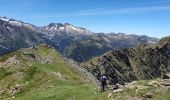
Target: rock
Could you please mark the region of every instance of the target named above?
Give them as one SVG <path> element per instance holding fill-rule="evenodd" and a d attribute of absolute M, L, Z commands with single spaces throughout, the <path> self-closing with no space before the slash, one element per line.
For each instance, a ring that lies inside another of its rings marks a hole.
<path fill-rule="evenodd" d="M 163 74 L 162 77 L 162 79 L 169 79 L 170 77 L 168 74 Z"/>
<path fill-rule="evenodd" d="M 158 81 L 154 80 L 152 81 L 151 81 L 147 84 L 150 86 L 158 86 Z"/>
<path fill-rule="evenodd" d="M 112 97 L 112 93 L 108 93 L 110 94 L 106 97 L 111 98 Z"/>
<path fill-rule="evenodd" d="M 54 59 L 52 55 L 50 53 L 47 57 L 45 62 L 48 64 L 49 64 L 53 63 L 53 59 Z"/>
<path fill-rule="evenodd" d="M 119 88 L 123 88 L 123 86 L 122 85 L 117 83 L 116 86 Z"/>
<path fill-rule="evenodd" d="M 20 62 L 21 61 L 17 60 L 17 56 L 15 54 L 13 57 L 6 59 L 6 61 L 2 63 L 1 63 L 0 67 L 4 68 L 2 67 L 6 68 L 5 69 L 11 66 L 15 67 L 16 66 L 20 64 Z"/>
<path fill-rule="evenodd" d="M 24 55 L 26 59 L 31 60 L 35 60 L 36 59 L 36 55 L 32 52 L 24 51 L 23 54 Z"/>
<path fill-rule="evenodd" d="M 140 86 L 136 86 L 136 91 L 137 93 L 140 89 L 141 90 L 149 88 L 147 86 L 139 85 Z"/>
<path fill-rule="evenodd" d="M 16 97 L 14 96 L 11 98 L 14 99 Z"/>
<path fill-rule="evenodd" d="M 0 90 L 0 95 L 4 93 L 5 91 L 4 90 Z"/>
<path fill-rule="evenodd" d="M 132 81 L 134 82 L 129 83 L 126 85 L 124 86 L 127 88 L 131 89 L 135 89 L 137 84 L 137 81 Z"/>
<path fill-rule="evenodd" d="M 125 82 L 124 85 L 125 85 L 129 84 Z"/>
<path fill-rule="evenodd" d="M 118 86 L 117 85 L 113 85 L 112 88 L 114 90 L 118 89 Z"/>
<path fill-rule="evenodd" d="M 148 98 L 152 98 L 153 96 L 153 94 L 152 93 L 148 93 L 143 97 Z"/>
<path fill-rule="evenodd" d="M 163 83 L 162 85 L 166 86 L 170 86 L 170 83 Z"/>
<path fill-rule="evenodd" d="M 114 93 L 119 92 L 121 92 L 125 90 L 123 89 L 116 89 L 118 90 L 113 90 Z"/>
<path fill-rule="evenodd" d="M 11 90 L 8 90 L 10 94 L 14 95 L 13 96 L 18 93 L 22 90 L 22 85 L 16 84 L 16 85 L 12 87 L 12 85 L 10 89 Z"/>

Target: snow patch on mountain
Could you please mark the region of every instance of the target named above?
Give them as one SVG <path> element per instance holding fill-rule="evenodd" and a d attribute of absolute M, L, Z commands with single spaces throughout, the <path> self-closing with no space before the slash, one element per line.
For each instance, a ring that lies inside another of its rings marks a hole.
<path fill-rule="evenodd" d="M 22 26 L 23 24 L 21 22 L 15 21 L 9 21 L 9 24 L 16 26 Z"/>
<path fill-rule="evenodd" d="M 10 20 L 4 17 L 0 17 L 1 20 L 5 21 L 9 21 Z"/>
<path fill-rule="evenodd" d="M 24 27 L 28 28 L 32 30 L 36 30 L 37 28 L 33 25 L 28 23 L 24 23 L 24 22 L 13 19 L 11 19 L 4 17 L 0 17 L 0 20 L 2 20 L 10 24 L 11 25 L 15 26 Z"/>
<path fill-rule="evenodd" d="M 68 34 L 72 35 L 70 34 L 77 35 L 90 35 L 94 33 L 90 31 L 83 28 L 77 27 L 74 26 L 68 23 L 63 24 L 59 23 L 52 23 L 46 26 L 42 27 L 42 31 L 43 31 L 47 32 L 44 34 L 50 35 L 51 33 L 57 35 L 55 34 L 60 34 L 64 33 Z"/>

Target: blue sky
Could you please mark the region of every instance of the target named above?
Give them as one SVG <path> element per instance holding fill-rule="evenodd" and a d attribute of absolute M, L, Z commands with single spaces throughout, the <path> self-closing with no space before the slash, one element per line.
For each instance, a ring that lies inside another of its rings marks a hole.
<path fill-rule="evenodd" d="M 170 35 L 170 0 L 0 0 L 0 16 L 5 16 L 16 19 L 20 20 L 37 25 L 42 26 L 46 25 L 52 22 L 59 22 L 63 23 L 67 22 L 72 24 L 76 26 L 80 26 L 88 29 L 95 32 L 121 32 L 129 34 L 135 34 L 146 35 L 159 38 Z"/>

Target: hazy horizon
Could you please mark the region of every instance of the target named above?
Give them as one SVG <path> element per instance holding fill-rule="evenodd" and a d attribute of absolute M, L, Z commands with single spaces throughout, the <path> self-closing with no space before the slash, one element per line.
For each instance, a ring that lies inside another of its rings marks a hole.
<path fill-rule="evenodd" d="M 78 27 L 82 27 L 95 32 L 99 32 L 110 33 L 112 32 L 119 33 L 119 32 L 128 34 L 147 35 L 147 36 L 161 38 L 170 35 L 169 29 L 170 23 L 169 16 L 170 18 L 170 1 L 166 0 L 138 0 L 99 0 L 101 1 L 95 0 L 91 1 L 83 0 L 69 0 L 71 1 L 65 0 L 60 1 L 58 0 L 21 0 L 23 1 L 17 0 L 2 0 L 0 6 L 1 17 L 5 16 L 9 18 L 13 18 L 19 20 L 39 26 L 44 26 L 50 23 L 69 23 L 74 25 Z"/>

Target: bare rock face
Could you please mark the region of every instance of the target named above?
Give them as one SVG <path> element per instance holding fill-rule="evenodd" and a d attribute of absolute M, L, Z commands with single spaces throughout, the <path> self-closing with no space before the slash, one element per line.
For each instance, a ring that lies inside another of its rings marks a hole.
<path fill-rule="evenodd" d="M 77 72 L 81 74 L 84 78 L 95 85 L 97 85 L 97 87 L 100 83 L 98 79 L 97 81 L 97 79 L 93 74 L 83 67 L 84 66 L 70 59 L 64 59 L 72 65 L 72 67 L 74 67 L 75 68 Z"/>
<path fill-rule="evenodd" d="M 43 38 L 42 40 L 41 34 L 40 34 L 35 30 L 34 30 L 22 25 L 23 23 L 24 22 L 14 21 L 9 20 L 11 19 L 6 20 L 2 20 L 0 17 L 0 39 L 1 37 L 0 44 L 0 55 L 3 55 L 10 52 L 17 50 L 17 49 L 29 47 L 43 42 L 44 40 Z"/>

